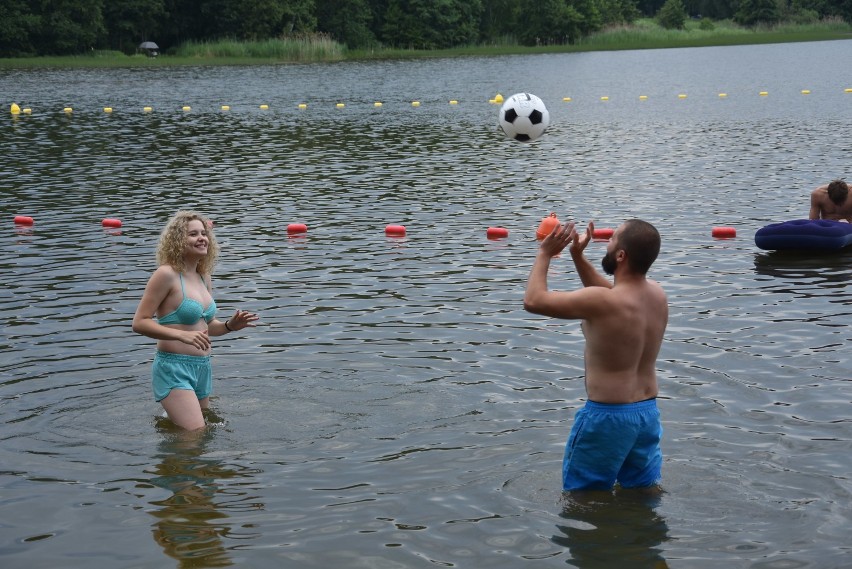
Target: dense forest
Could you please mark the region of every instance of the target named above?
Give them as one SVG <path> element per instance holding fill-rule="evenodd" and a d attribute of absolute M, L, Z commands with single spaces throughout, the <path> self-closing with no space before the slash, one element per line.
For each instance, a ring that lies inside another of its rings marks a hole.
<path fill-rule="evenodd" d="M 322 34 L 352 49 L 389 47 L 398 48 L 433 49 L 499 43 L 530 45 L 570 43 L 608 26 L 630 23 L 639 17 L 656 17 L 662 9 L 679 11 L 692 18 L 731 19 L 748 27 L 780 21 L 813 21 L 832 16 L 852 23 L 852 0 L 283 0 L 32 0 L 28 1 L 0 0 L 0 57 L 79 54 L 99 50 L 117 50 L 132 54 L 141 41 L 155 41 L 164 52 L 186 41 L 203 41 L 224 39 L 253 40 Z"/>

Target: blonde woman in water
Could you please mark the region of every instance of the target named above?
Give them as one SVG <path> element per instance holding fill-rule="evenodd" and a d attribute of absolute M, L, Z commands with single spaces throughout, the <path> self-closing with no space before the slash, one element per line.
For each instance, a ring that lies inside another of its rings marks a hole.
<path fill-rule="evenodd" d="M 179 211 L 169 221 L 161 234 L 157 250 L 158 267 L 150 277 L 133 319 L 133 331 L 157 340 L 157 350 L 152 368 L 152 381 L 155 401 L 160 402 L 171 420 L 183 429 L 196 430 L 206 426 L 202 410 L 207 408 L 212 387 L 211 338 L 255 326 L 256 314 L 240 310 L 223 322 L 216 318 L 216 305 L 212 295 L 212 272 L 218 256 L 218 248 L 210 221 L 193 211 Z"/>

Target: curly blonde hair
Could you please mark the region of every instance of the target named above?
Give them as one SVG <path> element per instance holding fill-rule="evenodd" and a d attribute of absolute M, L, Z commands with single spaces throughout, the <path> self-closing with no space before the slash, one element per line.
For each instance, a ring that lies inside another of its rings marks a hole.
<path fill-rule="evenodd" d="M 157 265 L 168 265 L 178 272 L 184 272 L 184 256 L 188 226 L 191 221 L 200 220 L 206 229 L 209 242 L 207 255 L 198 262 L 197 270 L 200 274 L 208 276 L 212 274 L 218 257 L 219 249 L 214 233 L 212 222 L 197 212 L 191 211 L 178 211 L 168 222 L 161 233 L 157 249 Z"/>

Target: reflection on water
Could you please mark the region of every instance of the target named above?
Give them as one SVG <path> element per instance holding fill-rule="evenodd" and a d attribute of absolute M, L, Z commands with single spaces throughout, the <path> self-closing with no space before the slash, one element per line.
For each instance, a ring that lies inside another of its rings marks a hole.
<path fill-rule="evenodd" d="M 159 462 L 145 473 L 151 475 L 150 483 L 171 493 L 169 497 L 149 502 L 157 508 L 147 510 L 156 519 L 152 531 L 154 539 L 168 556 L 179 561 L 178 566 L 188 568 L 229 566 L 234 564 L 223 542 L 223 538 L 232 537 L 234 524 L 230 515 L 230 511 L 264 510 L 257 497 L 236 490 L 236 487 L 245 487 L 252 474 L 246 469 L 233 467 L 222 460 L 205 456 L 208 444 L 215 435 L 215 427 L 211 426 L 201 431 L 189 433 L 179 430 L 164 418 L 159 424 L 164 437 L 154 458 Z M 207 422 L 217 422 L 218 417 L 206 416 Z"/>
<path fill-rule="evenodd" d="M 667 569 L 668 565 L 663 555 L 663 546 L 669 539 L 669 529 L 664 517 L 657 511 L 661 503 L 662 492 L 657 490 L 631 490 L 617 489 L 612 492 L 577 492 L 565 493 L 563 501 L 564 507 L 559 516 L 565 521 L 557 526 L 561 533 L 552 537 L 553 542 L 567 548 L 570 554 L 567 564 L 580 569 L 611 569 L 620 567 L 632 569 Z"/>
<path fill-rule="evenodd" d="M 755 254 L 754 263 L 757 274 L 772 277 L 777 277 L 784 280 L 797 281 L 813 285 L 839 289 L 843 291 L 845 285 L 852 281 L 852 246 L 840 250 L 830 252 L 798 251 L 775 251 Z"/>

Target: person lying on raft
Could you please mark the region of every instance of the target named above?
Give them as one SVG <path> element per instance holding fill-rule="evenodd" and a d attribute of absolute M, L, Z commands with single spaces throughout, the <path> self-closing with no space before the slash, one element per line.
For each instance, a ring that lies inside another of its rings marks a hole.
<path fill-rule="evenodd" d="M 847 183 L 843 180 L 837 179 L 826 185 L 821 186 L 812 191 L 810 198 L 810 205 L 809 220 L 822 219 L 847 222 L 852 222 L 852 194 L 849 190 Z"/>

